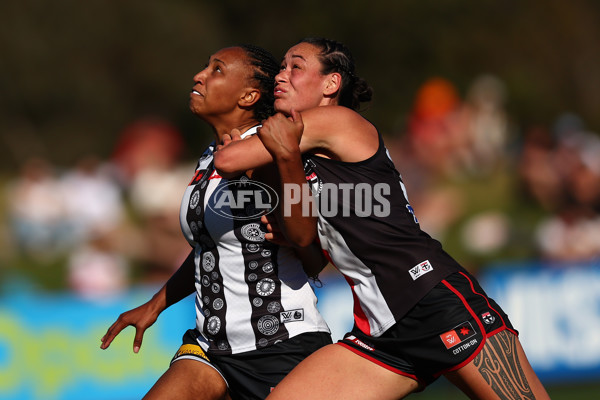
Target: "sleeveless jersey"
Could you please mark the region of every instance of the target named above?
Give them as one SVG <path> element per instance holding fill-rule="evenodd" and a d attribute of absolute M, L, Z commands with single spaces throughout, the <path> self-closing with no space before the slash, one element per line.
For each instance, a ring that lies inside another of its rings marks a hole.
<path fill-rule="evenodd" d="M 464 269 L 443 250 L 440 243 L 421 230 L 412 208 L 408 202 L 404 184 L 389 155 L 380 135 L 378 150 L 373 156 L 361 162 L 349 163 L 308 154 L 304 156 L 306 178 L 317 203 L 318 213 L 318 236 L 324 252 L 331 262 L 343 275 L 351 288 L 354 300 L 354 318 L 356 326 L 367 335 L 379 336 L 400 319 L 433 287 L 451 273 Z"/>
<path fill-rule="evenodd" d="M 316 307 L 317 300 L 299 261 L 291 248 L 277 246 L 265 241 L 263 227 L 260 223 L 260 216 L 249 217 L 227 202 L 235 197 L 224 196 L 250 180 L 244 175 L 236 181 L 221 178 L 213 167 L 213 153 L 216 146 L 213 142 L 199 159 L 194 177 L 185 191 L 180 211 L 180 220 L 183 233 L 190 244 L 195 248 L 196 326 L 202 335 L 199 344 L 207 351 L 216 354 L 233 354 L 262 348 L 305 332 L 330 332 Z"/>

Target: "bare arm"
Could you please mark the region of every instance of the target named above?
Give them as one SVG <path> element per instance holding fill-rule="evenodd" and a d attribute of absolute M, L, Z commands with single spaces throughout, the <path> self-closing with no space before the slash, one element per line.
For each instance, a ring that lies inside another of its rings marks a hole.
<path fill-rule="evenodd" d="M 312 278 L 316 278 L 328 263 L 328 261 L 325 257 L 320 246 L 317 242 L 313 242 L 311 245 L 301 248 L 295 249 L 295 253 L 300 260 L 302 264 L 304 270 L 307 275 Z"/>
<path fill-rule="evenodd" d="M 310 207 L 304 207 L 303 203 L 311 202 L 312 198 L 306 182 L 299 144 L 303 129 L 303 123 L 301 115 L 292 110 L 292 116 L 288 118 L 281 114 L 277 114 L 264 121 L 263 126 L 258 131 L 257 135 L 275 161 L 279 177 L 278 190 L 281 196 L 279 209 L 277 210 L 280 223 L 285 237 L 294 247 L 307 247 L 316 240 L 316 215 L 304 215 L 302 211 L 310 209 Z M 289 194 L 294 192 L 295 196 L 293 200 Z"/>
<path fill-rule="evenodd" d="M 309 152 L 344 161 L 351 162 L 361 161 L 373 155 L 377 149 L 378 143 L 378 137 L 376 129 L 370 123 L 355 112 L 345 107 L 337 106 L 323 106 L 301 112 L 304 128 L 299 146 L 301 153 Z M 237 175 L 246 171 L 272 163 L 275 160 L 256 135 L 242 140 L 234 141 L 219 149 L 214 156 L 215 167 L 223 177 Z"/>
<path fill-rule="evenodd" d="M 133 346 L 134 353 L 138 352 L 141 346 L 145 330 L 154 324 L 161 313 L 170 306 L 178 302 L 195 291 L 195 274 L 194 251 L 193 249 L 180 267 L 160 290 L 147 302 L 138 307 L 123 313 L 118 317 L 117 321 L 113 323 L 101 340 L 102 341 L 101 348 L 104 349 L 108 348 L 113 340 L 122 330 L 128 326 L 134 326 L 136 330 Z"/>
<path fill-rule="evenodd" d="M 296 255 L 301 262 L 304 270 L 307 276 L 315 278 L 329 262 L 325 256 L 319 243 L 316 240 L 309 245 L 304 247 L 294 247 L 294 251 Z M 265 237 L 268 241 L 281 246 L 293 247 L 285 237 L 280 229 L 280 221 L 282 219 L 270 214 L 261 217 L 261 222 L 266 225 L 268 231 L 265 235 Z"/>

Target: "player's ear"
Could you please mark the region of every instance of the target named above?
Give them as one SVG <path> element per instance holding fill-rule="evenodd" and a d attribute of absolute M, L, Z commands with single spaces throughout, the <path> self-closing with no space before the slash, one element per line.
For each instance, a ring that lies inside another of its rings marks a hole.
<path fill-rule="evenodd" d="M 327 75 L 324 87 L 323 92 L 325 96 L 330 96 L 334 95 L 340 90 L 341 86 L 342 78 L 340 73 L 335 72 Z"/>
<path fill-rule="evenodd" d="M 256 89 L 250 88 L 243 93 L 238 102 L 239 105 L 246 108 L 251 106 L 253 105 L 259 100 L 260 96 L 260 91 Z"/>

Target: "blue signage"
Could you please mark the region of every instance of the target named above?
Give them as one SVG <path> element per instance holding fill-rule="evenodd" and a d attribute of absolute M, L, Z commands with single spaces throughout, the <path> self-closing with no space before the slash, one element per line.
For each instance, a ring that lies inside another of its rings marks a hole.
<path fill-rule="evenodd" d="M 193 297 L 189 297 L 164 312 L 155 324 L 146 331 L 140 353 L 132 352 L 134 332 L 132 327 L 126 328 L 106 351 L 100 349 L 100 339 L 119 314 L 143 303 L 151 297 L 157 288 L 138 288 L 118 297 L 99 302 L 87 301 L 69 293 L 47 294 L 26 287 L 14 289 L 0 297 L 0 398 L 10 400 L 73 400 L 140 399 L 167 368 L 171 358 L 181 343 L 181 335 L 195 324 Z M 549 266 L 530 263 L 519 265 L 497 265 L 487 269 L 478 276 L 485 291 L 504 308 L 517 330 L 530 362 L 542 380 L 548 383 L 600 380 L 600 264 Z M 352 328 L 352 296 L 346 283 L 338 274 L 323 277 L 323 286 L 315 288 L 319 301 L 319 307 L 331 329 L 335 341 Z"/>

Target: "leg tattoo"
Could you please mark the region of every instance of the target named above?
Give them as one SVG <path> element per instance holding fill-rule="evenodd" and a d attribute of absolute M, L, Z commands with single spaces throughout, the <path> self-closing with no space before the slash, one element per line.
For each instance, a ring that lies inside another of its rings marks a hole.
<path fill-rule="evenodd" d="M 515 399 L 536 399 L 527 381 L 518 359 L 516 343 L 516 336 L 508 331 L 505 330 L 487 339 L 482 352 L 474 358 L 474 364 L 486 381 L 492 388 L 499 398 L 504 400 Z"/>

